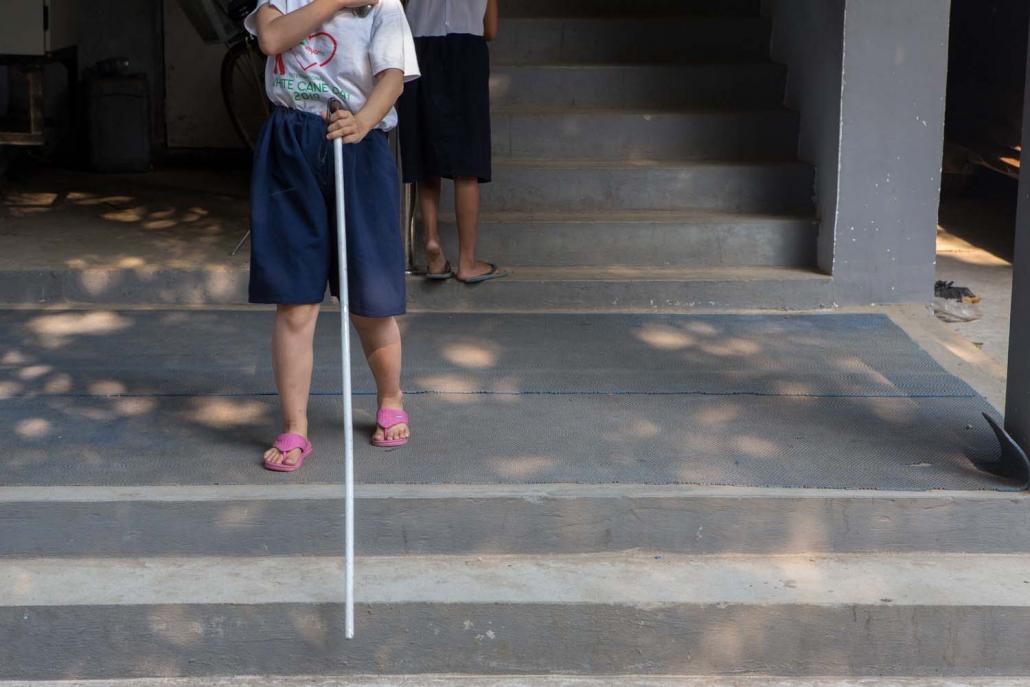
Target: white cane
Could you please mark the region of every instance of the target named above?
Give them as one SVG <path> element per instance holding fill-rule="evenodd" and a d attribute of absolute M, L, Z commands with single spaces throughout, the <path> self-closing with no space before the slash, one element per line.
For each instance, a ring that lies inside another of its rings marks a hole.
<path fill-rule="evenodd" d="M 335 193 L 340 308 L 344 423 L 345 475 L 345 635 L 348 640 L 354 638 L 354 486 L 353 431 L 350 339 L 349 322 L 348 267 L 347 259 L 343 153 L 343 140 L 337 137 L 334 141 Z M 330 116 L 345 106 L 338 100 L 332 97 L 327 104 Z"/>

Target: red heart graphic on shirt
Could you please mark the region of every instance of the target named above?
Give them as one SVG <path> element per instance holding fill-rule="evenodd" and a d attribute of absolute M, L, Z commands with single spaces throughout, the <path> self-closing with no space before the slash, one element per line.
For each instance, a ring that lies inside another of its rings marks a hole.
<path fill-rule="evenodd" d="M 301 67 L 305 72 L 315 67 L 322 67 L 329 63 L 334 57 L 337 51 L 337 42 L 330 34 L 322 32 L 309 35 L 294 51 Z"/>

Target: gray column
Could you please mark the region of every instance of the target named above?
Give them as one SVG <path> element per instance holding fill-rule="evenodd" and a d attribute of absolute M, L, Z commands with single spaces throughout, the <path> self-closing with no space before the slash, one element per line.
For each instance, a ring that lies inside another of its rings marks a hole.
<path fill-rule="evenodd" d="M 820 254 L 824 268 L 829 252 L 826 242 L 832 240 L 832 271 L 838 304 L 929 302 L 932 296 L 947 78 L 950 0 L 845 0 L 839 175 L 832 237 L 821 236 Z"/>
<path fill-rule="evenodd" d="M 788 65 L 787 106 L 801 111 L 799 158 L 817 166 L 815 203 L 819 216 L 818 266 L 834 276 L 835 302 L 842 305 L 903 302 L 929 302 L 932 297 L 947 77 L 950 0 L 764 0 L 764 9 L 773 22 L 772 57 Z"/>
<path fill-rule="evenodd" d="M 1006 414 L 1006 430 L 1025 451 L 1030 451 L 1030 174 L 1021 174 L 1019 189 L 1019 199 L 1016 226 L 1012 309 L 1010 319 L 1011 326 L 1007 385 Z M 1030 142 L 1030 58 L 1028 58 L 1027 84 L 1025 94 L 1023 141 Z"/>

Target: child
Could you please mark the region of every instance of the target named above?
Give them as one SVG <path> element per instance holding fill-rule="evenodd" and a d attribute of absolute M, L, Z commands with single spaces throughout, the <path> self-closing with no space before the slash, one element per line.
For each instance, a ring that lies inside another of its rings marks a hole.
<path fill-rule="evenodd" d="M 313 364 L 313 335 L 327 283 L 338 298 L 334 205 L 332 139 L 343 139 L 351 316 L 378 388 L 377 427 L 371 440 L 375 446 L 399 446 L 408 442 L 409 430 L 400 387 L 401 339 L 395 316 L 405 313 L 404 257 L 399 224 L 399 187 L 395 162 L 385 134 L 398 120 L 393 106 L 407 80 L 419 76 L 413 43 L 400 0 L 261 0 L 245 23 L 268 58 L 265 88 L 275 108 L 257 141 L 252 186 L 252 241 L 250 302 L 278 304 L 272 349 L 285 429 L 264 456 L 265 468 L 288 473 L 299 469 L 313 448 L 308 440 L 307 407 Z M 340 99 L 346 106 L 328 119 L 325 114 L 329 97 Z"/>
<path fill-rule="evenodd" d="M 491 177 L 491 150 L 489 96 L 489 57 L 486 42 L 496 35 L 498 20 L 498 0 L 408 0 L 407 11 L 414 35 L 418 58 L 423 74 L 418 83 L 407 89 L 399 104 L 402 120 L 400 132 L 405 182 L 416 183 L 420 202 L 427 260 L 426 278 L 442 281 L 453 276 L 464 283 L 478 283 L 507 275 L 495 265 L 477 260 L 475 255 L 479 216 L 479 184 L 489 182 Z M 455 188 L 455 203 L 459 245 L 458 270 L 454 272 L 442 251 L 438 230 L 438 218 L 441 178 L 453 179 Z"/>

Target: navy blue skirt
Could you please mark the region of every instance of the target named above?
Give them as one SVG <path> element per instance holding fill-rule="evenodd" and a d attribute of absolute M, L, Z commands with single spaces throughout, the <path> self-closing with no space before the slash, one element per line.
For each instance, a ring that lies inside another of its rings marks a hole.
<path fill-rule="evenodd" d="M 265 124 L 256 145 L 251 191 L 251 263 L 249 295 L 251 303 L 310 304 L 323 302 L 327 285 L 334 296 L 339 297 L 336 234 L 334 168 L 332 143 L 326 139 L 326 124 L 318 115 L 277 107 Z M 359 144 L 344 144 L 345 190 L 349 301 L 351 313 L 368 317 L 386 317 L 405 313 L 405 260 L 400 228 L 398 171 L 385 132 L 374 130 Z"/>
<path fill-rule="evenodd" d="M 431 178 L 476 178 L 482 183 L 489 182 L 492 174 L 489 90 L 489 55 L 487 43 L 481 35 L 450 34 L 445 36 L 421 37 L 414 39 L 421 72 L 421 78 L 407 84 L 399 101 L 401 155 L 405 182 L 419 182 Z"/>

